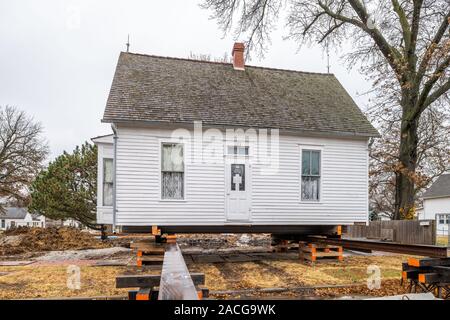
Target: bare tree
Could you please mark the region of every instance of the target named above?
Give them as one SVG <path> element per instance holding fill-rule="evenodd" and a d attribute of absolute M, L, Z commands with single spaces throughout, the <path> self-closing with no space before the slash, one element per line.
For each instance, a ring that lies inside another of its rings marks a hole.
<path fill-rule="evenodd" d="M 22 111 L 10 106 L 0 107 L 0 198 L 4 198 L 14 200 L 20 203 L 27 202 L 27 188 L 33 180 L 35 176 L 41 168 L 48 152 L 48 148 L 46 142 L 41 138 L 42 130 L 42 126 L 35 122 Z"/>
<path fill-rule="evenodd" d="M 449 30 L 450 18 L 450 2 L 446 0 L 411 0 L 407 1 L 389 0 L 213 0 L 204 0 L 202 7 L 212 10 L 213 16 L 227 33 L 234 28 L 236 35 L 247 35 L 247 47 L 261 52 L 265 49 L 264 45 L 270 41 L 270 34 L 283 8 L 287 9 L 287 24 L 290 38 L 298 40 L 299 44 L 315 42 L 338 47 L 347 40 L 351 41 L 353 50 L 346 52 L 344 56 L 350 67 L 358 64 L 362 65 L 361 71 L 371 80 L 383 102 L 377 102 L 389 111 L 394 103 L 401 106 L 399 134 L 396 138 L 399 142 L 398 159 L 395 173 L 395 220 L 409 215 L 414 209 L 415 178 L 418 161 L 419 123 L 422 115 L 430 106 L 448 103 L 450 86 L 450 34 Z"/>
<path fill-rule="evenodd" d="M 398 158 L 400 122 L 400 110 L 398 106 L 396 112 L 379 114 L 379 110 L 373 110 L 367 114 L 377 126 L 382 135 L 380 139 L 374 140 L 370 149 L 370 182 L 369 187 L 371 208 L 376 214 L 383 213 L 389 215 L 392 219 L 395 215 L 395 186 L 396 178 L 395 173 L 398 169 Z M 415 191 L 414 195 L 416 207 L 420 205 L 420 196 L 436 177 L 450 169 L 450 111 L 433 105 L 424 112 L 419 122 L 417 151 L 418 155 L 416 172 L 412 178 L 415 184 Z M 415 211 L 411 211 L 405 218 L 414 218 Z"/>
<path fill-rule="evenodd" d="M 222 57 L 218 57 L 212 58 L 210 54 L 196 54 L 192 52 L 190 52 L 189 59 L 202 61 L 226 63 L 231 63 L 232 61 L 231 56 L 230 56 L 225 52 L 223 56 Z"/>

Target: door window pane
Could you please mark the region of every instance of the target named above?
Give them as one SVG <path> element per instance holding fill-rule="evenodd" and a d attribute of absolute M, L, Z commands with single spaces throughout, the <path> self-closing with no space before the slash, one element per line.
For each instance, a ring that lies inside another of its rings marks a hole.
<path fill-rule="evenodd" d="M 233 155 L 248 156 L 249 154 L 249 147 L 247 146 L 228 146 L 227 149 L 227 154 L 229 155 Z"/>
<path fill-rule="evenodd" d="M 231 164 L 231 191 L 237 191 L 236 185 L 237 187 L 238 185 L 239 191 L 245 191 L 245 165 L 243 164 Z"/>

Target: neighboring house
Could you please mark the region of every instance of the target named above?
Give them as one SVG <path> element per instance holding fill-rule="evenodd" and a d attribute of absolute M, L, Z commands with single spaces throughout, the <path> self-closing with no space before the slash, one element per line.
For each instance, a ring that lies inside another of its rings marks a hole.
<path fill-rule="evenodd" d="M 429 219 L 436 220 L 436 230 L 438 235 L 447 235 L 449 230 L 448 228 L 450 221 L 450 173 L 440 176 L 423 195 L 423 213 L 419 215 L 419 219 Z"/>
<path fill-rule="evenodd" d="M 97 217 L 98 223 L 110 224 L 128 231 L 149 231 L 151 226 L 159 226 L 163 232 L 230 232 L 323 233 L 334 230 L 336 226 L 368 222 L 368 141 L 378 134 L 334 75 L 248 66 L 244 65 L 244 46 L 237 42 L 233 49 L 233 64 L 221 63 L 127 53 L 121 53 L 102 121 L 112 125 L 113 134 L 92 139 L 98 147 L 98 200 Z"/>
<path fill-rule="evenodd" d="M 40 215 L 34 214 L 29 213 L 26 208 L 6 207 L 4 214 L 0 214 L 0 230 L 6 230 L 15 227 L 23 226 L 32 227 L 38 227 L 45 228 L 46 224 L 45 217 Z"/>
<path fill-rule="evenodd" d="M 59 220 L 47 219 L 46 224 L 47 227 L 69 227 L 80 228 L 80 229 L 87 228 L 79 222 L 73 219 Z"/>

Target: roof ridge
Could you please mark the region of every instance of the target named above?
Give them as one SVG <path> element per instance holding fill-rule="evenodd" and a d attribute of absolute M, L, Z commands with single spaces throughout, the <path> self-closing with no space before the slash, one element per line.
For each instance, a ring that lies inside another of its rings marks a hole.
<path fill-rule="evenodd" d="M 223 65 L 231 66 L 233 64 L 231 63 L 215 61 L 200 60 L 187 58 L 174 57 L 166 56 L 161 56 L 149 54 L 138 53 L 126 52 L 122 51 L 121 54 L 125 54 L 141 56 L 145 57 L 158 58 L 172 60 L 184 61 L 202 63 L 212 64 Z M 328 76 L 336 76 L 332 73 L 328 73 L 312 72 L 296 70 L 268 67 L 249 65 L 245 65 L 245 67 L 276 71 L 291 72 L 305 74 L 313 75 Z"/>

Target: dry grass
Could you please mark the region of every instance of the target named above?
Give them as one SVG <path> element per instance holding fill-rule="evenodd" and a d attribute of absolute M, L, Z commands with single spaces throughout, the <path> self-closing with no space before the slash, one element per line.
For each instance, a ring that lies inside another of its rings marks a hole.
<path fill-rule="evenodd" d="M 251 262 L 241 263 L 229 263 L 227 267 L 228 275 L 224 272 L 220 272 L 216 266 L 211 264 L 197 265 L 195 270 L 206 274 L 207 286 L 212 290 L 226 290 L 250 288 L 291 287 L 299 286 L 332 285 L 359 283 L 365 283 L 369 275 L 366 270 L 368 266 L 374 265 L 380 267 L 381 275 L 383 280 L 389 280 L 400 279 L 401 275 L 401 263 L 407 260 L 406 256 L 373 256 L 371 257 L 351 257 L 347 258 L 341 263 L 328 263 L 312 265 L 305 265 L 297 261 L 267 261 L 262 265 L 258 263 Z M 237 274 L 241 278 L 235 278 Z"/>
<path fill-rule="evenodd" d="M 115 277 L 123 273 L 125 268 L 115 267 L 96 267 L 84 266 L 80 267 L 81 271 L 81 286 L 80 290 L 72 290 L 67 287 L 67 266 L 42 266 L 38 267 L 28 266 L 23 267 L 0 267 L 0 272 L 12 272 L 6 275 L 0 276 L 0 299 L 48 298 L 65 297 L 86 297 L 99 296 L 126 295 L 127 290 L 119 289 L 115 289 Z"/>
<path fill-rule="evenodd" d="M 191 271 L 204 272 L 206 276 L 206 286 L 211 290 L 231 290 L 251 288 L 287 287 L 360 283 L 364 284 L 368 276 L 366 268 L 370 265 L 376 265 L 380 267 L 382 275 L 383 283 L 391 283 L 391 287 L 383 285 L 383 290 L 378 292 L 362 292 L 368 295 L 381 295 L 387 292 L 401 292 L 401 288 L 397 286 L 401 273 L 401 263 L 406 260 L 406 256 L 382 256 L 378 257 L 348 257 L 341 263 L 335 263 L 317 264 L 313 266 L 301 264 L 297 261 L 275 261 L 209 264 L 198 264 L 191 268 Z M 132 267 L 105 267 L 81 266 L 81 290 L 71 290 L 67 288 L 67 266 L 35 266 L 31 265 L 18 267 L 0 267 L 0 274 L 8 273 L 0 276 L 0 299 L 46 298 L 65 297 L 82 297 L 126 295 L 128 289 L 115 289 L 115 279 L 117 275 L 137 273 L 137 269 Z M 344 289 L 336 290 L 317 290 L 317 295 L 331 296 L 353 292 Z"/>
<path fill-rule="evenodd" d="M 448 236 L 437 236 L 436 243 L 439 246 L 448 246 L 448 238 L 449 240 Z"/>

